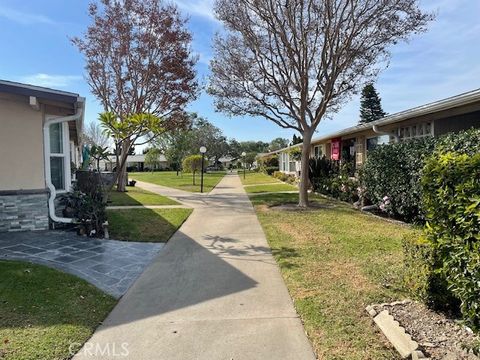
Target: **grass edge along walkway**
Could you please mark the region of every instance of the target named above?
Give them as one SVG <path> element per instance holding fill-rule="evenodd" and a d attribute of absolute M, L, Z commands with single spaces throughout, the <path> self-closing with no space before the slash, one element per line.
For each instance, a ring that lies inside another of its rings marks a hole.
<path fill-rule="evenodd" d="M 145 172 L 129 173 L 129 178 L 153 184 L 172 188 L 189 192 L 200 192 L 201 179 L 200 174 L 196 174 L 196 178 L 195 185 L 193 185 L 193 175 L 185 173 L 177 175 L 175 171 L 160 171 L 156 172 Z M 204 174 L 204 194 L 212 191 L 226 174 L 226 172 L 209 172 Z"/>
<path fill-rule="evenodd" d="M 311 195 L 310 199 L 319 207 L 307 210 L 276 210 L 274 205 L 295 204 L 298 198 L 296 194 L 276 194 L 250 196 L 258 217 L 292 298 L 319 359 L 394 359 L 398 357 L 395 352 L 375 329 L 364 309 L 367 305 L 404 299 L 405 295 L 402 288 L 401 277 L 403 258 L 401 243 L 402 235 L 414 230 L 410 227 L 393 223 L 364 214 L 343 203 Z"/>
<path fill-rule="evenodd" d="M 46 359 L 57 360 L 70 358 L 72 354 L 79 350 L 83 343 L 88 340 L 96 328 L 105 318 L 117 302 L 113 297 L 103 292 L 84 280 L 72 275 L 41 265 L 17 261 L 0 261 L 0 304 L 0 358 L 5 360 Z"/>
<path fill-rule="evenodd" d="M 143 208 L 107 209 L 110 237 L 116 240 L 146 242 L 159 242 L 164 243 L 168 241 L 172 235 L 176 232 L 192 213 L 193 209 L 184 207 L 177 208 Z"/>

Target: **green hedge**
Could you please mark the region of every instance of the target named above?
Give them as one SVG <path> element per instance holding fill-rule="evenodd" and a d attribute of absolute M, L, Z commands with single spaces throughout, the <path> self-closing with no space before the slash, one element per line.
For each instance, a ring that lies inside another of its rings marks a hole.
<path fill-rule="evenodd" d="M 459 305 L 459 301 L 448 288 L 448 283 L 443 273 L 437 271 L 440 263 L 433 246 L 423 235 L 422 231 L 418 230 L 405 235 L 402 242 L 404 257 L 404 273 L 403 275 L 404 285 L 411 297 L 424 302 L 433 308 L 438 309 L 452 313 L 458 313 Z"/>
<path fill-rule="evenodd" d="M 351 164 L 347 163 L 340 166 L 340 162 L 328 159 L 325 157 L 320 158 L 312 158 L 309 162 L 309 179 L 313 189 L 315 192 L 330 196 L 346 202 L 354 203 L 359 199 L 358 192 L 359 183 L 357 179 L 350 176 L 349 174 L 352 173 L 352 168 Z"/>
<path fill-rule="evenodd" d="M 441 154 L 449 152 L 454 152 L 462 154 L 474 155 L 480 152 L 480 129 L 471 129 L 458 133 L 451 133 L 438 138 L 436 142 L 435 151 L 437 154 Z"/>
<path fill-rule="evenodd" d="M 424 195 L 423 199 L 427 222 L 425 230 L 426 237 L 433 247 L 433 252 L 438 259 L 436 271 L 442 274 L 448 282 L 449 288 L 460 301 L 462 314 L 468 325 L 475 329 L 480 331 L 480 153 L 474 154 L 447 153 L 442 155 L 432 157 L 427 161 L 421 183 Z M 470 148 L 458 143 L 463 148 L 458 150 L 466 152 Z"/>
<path fill-rule="evenodd" d="M 464 154 L 472 155 L 480 152 L 480 129 L 473 129 L 458 133 L 453 133 L 437 138 L 430 138 L 416 139 L 393 144 L 379 146 L 374 150 L 370 151 L 361 173 L 360 182 L 365 194 L 366 200 L 379 205 L 381 209 L 391 216 L 409 222 L 423 223 L 425 218 L 425 212 L 422 208 L 422 192 L 421 179 L 426 160 L 431 156 L 437 157 L 444 153 L 451 151 Z"/>
<path fill-rule="evenodd" d="M 410 222 L 421 222 L 424 216 L 421 207 L 421 188 L 420 179 L 426 158 L 433 153 L 436 141 L 432 138 L 422 138 L 378 147 L 369 153 L 361 173 L 360 180 L 368 200 L 375 204 L 379 204 L 382 209 L 391 216 Z"/>

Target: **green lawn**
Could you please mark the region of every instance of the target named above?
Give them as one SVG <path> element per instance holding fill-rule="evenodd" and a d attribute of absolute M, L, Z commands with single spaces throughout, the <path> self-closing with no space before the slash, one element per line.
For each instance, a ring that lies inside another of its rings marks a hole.
<path fill-rule="evenodd" d="M 293 300 L 318 357 L 322 359 L 394 359 L 398 358 L 394 350 L 387 346 L 384 339 L 376 331 L 364 309 L 368 304 L 387 302 L 402 299 L 404 295 L 401 283 L 402 259 L 401 237 L 413 229 L 361 213 L 342 203 L 317 197 L 315 201 L 321 208 L 306 210 L 281 210 L 270 207 L 274 205 L 297 202 L 298 194 L 276 194 L 251 196 L 252 201 Z"/>
<path fill-rule="evenodd" d="M 281 183 L 273 183 L 271 184 L 247 186 L 243 187 L 247 193 L 254 193 L 271 192 L 292 191 L 298 191 L 297 187 L 289 184 Z"/>
<path fill-rule="evenodd" d="M 268 184 L 266 183 L 279 183 L 281 182 L 277 179 L 271 176 L 264 173 L 258 172 L 247 172 L 245 178 L 246 179 L 244 179 L 242 170 L 237 172 L 240 177 L 243 185 Z"/>
<path fill-rule="evenodd" d="M 200 192 L 200 175 L 198 172 L 195 177 L 196 178 L 195 185 L 193 185 L 193 174 L 184 173 L 177 176 L 177 173 L 173 171 L 162 171 L 160 172 L 147 172 L 129 173 L 129 178 L 164 186 L 192 192 Z M 225 175 L 225 172 L 213 172 L 204 174 L 204 192 L 208 192 L 212 190 Z"/>
<path fill-rule="evenodd" d="M 164 196 L 147 191 L 137 187 L 127 187 L 127 192 L 120 192 L 114 191 L 110 192 L 109 199 L 112 202 L 108 204 L 112 206 L 145 205 L 178 205 L 179 203 L 171 199 Z"/>
<path fill-rule="evenodd" d="M 193 209 L 174 208 L 176 209 L 135 209 L 107 210 L 110 236 L 112 239 L 132 241 L 157 242 L 167 242 L 169 239 L 190 215 Z"/>
<path fill-rule="evenodd" d="M 0 359 L 13 360 L 47 359 L 52 360 L 70 358 L 69 348 L 71 343 L 73 352 L 78 351 L 81 346 L 91 335 L 95 329 L 111 310 L 115 304 L 116 300 L 85 281 L 74 276 L 43 266 L 20 262 L 0 261 Z"/>

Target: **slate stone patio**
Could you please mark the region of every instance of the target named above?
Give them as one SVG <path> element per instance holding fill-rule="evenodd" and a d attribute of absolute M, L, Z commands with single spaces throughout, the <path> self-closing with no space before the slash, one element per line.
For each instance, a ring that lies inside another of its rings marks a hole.
<path fill-rule="evenodd" d="M 49 266 L 80 277 L 84 279 L 106 292 L 117 298 L 123 295 L 163 247 L 163 243 L 151 243 L 129 242 L 113 240 L 102 240 L 78 236 L 74 232 L 56 231 L 31 231 L 27 232 L 0 233 L 0 260 L 22 260 Z"/>

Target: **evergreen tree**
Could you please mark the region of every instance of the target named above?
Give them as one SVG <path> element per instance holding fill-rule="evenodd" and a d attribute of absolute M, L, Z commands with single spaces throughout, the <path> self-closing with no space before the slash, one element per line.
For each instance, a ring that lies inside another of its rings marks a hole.
<path fill-rule="evenodd" d="M 363 124 L 371 122 L 379 119 L 385 116 L 386 114 L 383 110 L 381 104 L 381 99 L 378 94 L 373 84 L 367 84 L 363 89 L 361 95 L 360 115 L 360 119 L 359 124 Z"/>
<path fill-rule="evenodd" d="M 301 136 L 298 136 L 297 138 L 296 134 L 294 134 L 292 140 L 291 144 L 290 145 L 292 146 L 303 142 L 303 140 Z"/>

